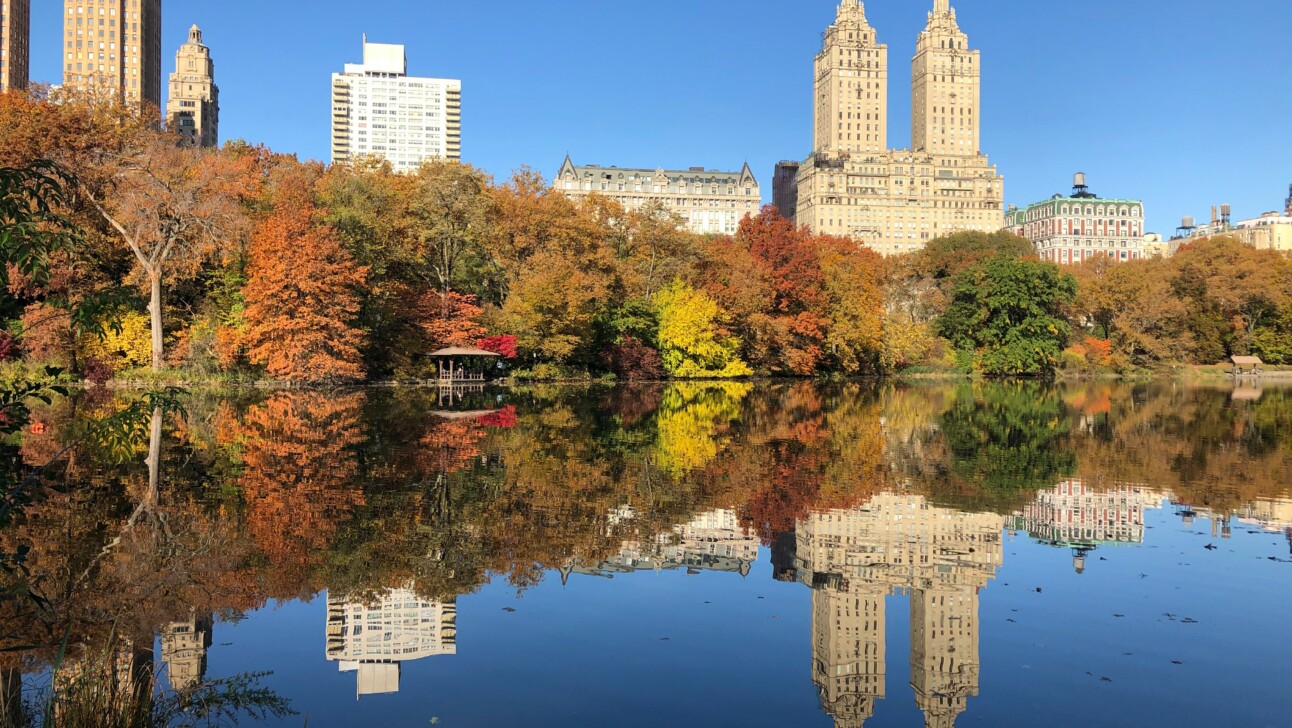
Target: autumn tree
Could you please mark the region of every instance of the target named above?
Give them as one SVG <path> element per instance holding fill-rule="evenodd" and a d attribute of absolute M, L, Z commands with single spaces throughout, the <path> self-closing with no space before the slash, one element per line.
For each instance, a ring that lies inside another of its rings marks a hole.
<path fill-rule="evenodd" d="M 660 327 L 658 339 L 665 369 L 670 376 L 681 378 L 732 378 L 750 376 L 754 372 L 739 356 L 740 340 L 725 328 L 725 313 L 713 299 L 680 281 L 675 281 L 672 285 L 659 293 L 654 300 L 659 312 Z"/>
<path fill-rule="evenodd" d="M 245 314 L 245 342 L 251 362 L 264 365 L 271 376 L 293 381 L 351 381 L 364 379 L 365 371 L 360 352 L 366 336 L 352 324 L 359 311 L 358 289 L 364 284 L 366 272 L 341 245 L 334 230 L 321 219 L 322 213 L 312 198 L 313 183 L 321 172 L 318 167 L 289 164 L 277 169 L 272 197 L 274 209 L 256 227 L 250 251 Z"/>
<path fill-rule="evenodd" d="M 512 287 L 502 312 L 506 328 L 518 337 L 520 348 L 549 362 L 564 363 L 570 361 L 585 343 L 593 339 L 595 319 L 606 299 L 608 279 L 601 270 L 588 268 L 572 256 L 556 250 L 535 253 L 528 261 L 525 269 Z"/>
<path fill-rule="evenodd" d="M 505 183 L 490 190 L 495 208 L 495 221 L 485 242 L 491 270 L 488 294 L 484 296 L 484 301 L 500 304 L 507 300 L 511 290 L 533 265 L 530 260 L 542 252 L 559 252 L 571 255 L 588 253 L 600 243 L 599 235 L 604 232 L 590 214 L 582 214 L 571 200 L 551 188 L 539 173 L 527 168 L 521 168 Z"/>
<path fill-rule="evenodd" d="M 483 242 L 493 228 L 494 202 L 489 193 L 490 180 L 484 173 L 470 166 L 451 161 L 438 160 L 425 163 L 413 178 L 410 203 L 411 228 L 433 284 L 445 298 L 456 286 L 460 290 L 469 291 L 462 279 L 464 261 L 471 257 L 480 260 L 483 256 Z"/>
<path fill-rule="evenodd" d="M 1075 324 L 1109 340 L 1115 353 L 1135 365 L 1151 365 L 1180 358 L 1193 347 L 1187 323 L 1191 314 L 1188 304 L 1174 293 L 1171 278 L 1171 266 L 1166 260 L 1154 259 L 1119 262 L 1099 256 L 1072 268 L 1078 287 L 1072 310 Z"/>
<path fill-rule="evenodd" d="M 438 290 L 427 293 L 422 304 L 423 312 L 422 320 L 432 345 L 437 349 L 447 347 L 476 347 L 478 342 L 485 336 L 486 330 L 478 321 L 483 310 L 476 304 L 475 297 L 452 292 L 444 293 Z"/>
<path fill-rule="evenodd" d="M 243 234 L 245 220 L 239 197 L 251 184 L 251 170 L 213 151 L 179 145 L 175 138 L 159 136 L 123 153 L 117 187 L 106 197 L 84 186 L 86 196 L 134 255 L 140 277 L 148 288 L 153 370 L 160 370 L 165 362 L 163 292 L 164 283 L 193 277 L 205 262 L 225 244 Z"/>
<path fill-rule="evenodd" d="M 1220 354 L 1248 354 L 1257 330 L 1275 320 L 1281 307 L 1292 297 L 1292 265 L 1279 251 L 1255 249 L 1232 237 L 1219 237 L 1186 244 L 1170 261 L 1175 271 L 1173 286 L 1177 295 L 1189 302 L 1192 311 L 1211 318 L 1195 320 L 1194 337 L 1201 343 L 1219 338 L 1226 348 Z M 1220 358 L 1214 350 L 1206 355 L 1212 359 Z"/>
<path fill-rule="evenodd" d="M 820 262 L 823 278 L 823 289 L 828 313 L 826 343 L 829 359 L 837 369 L 849 374 L 877 373 L 881 370 L 884 338 L 883 303 L 883 265 L 879 255 L 868 249 L 859 248 L 845 240 L 828 238 L 820 240 Z"/>

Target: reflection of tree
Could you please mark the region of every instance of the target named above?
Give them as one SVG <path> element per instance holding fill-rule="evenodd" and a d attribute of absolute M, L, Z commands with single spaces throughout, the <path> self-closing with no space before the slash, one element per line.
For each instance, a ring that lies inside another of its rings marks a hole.
<path fill-rule="evenodd" d="M 803 526 L 804 518 L 824 510 L 855 508 L 883 492 L 922 497 L 933 504 L 1013 512 L 1034 490 L 1073 476 L 1097 490 L 1128 483 L 1171 490 L 1183 501 L 1221 513 L 1286 490 L 1292 466 L 1292 397 L 1272 389 L 1255 402 L 1233 401 L 1229 390 L 1149 384 L 1094 383 L 1055 388 L 1031 383 L 823 386 L 801 383 L 515 389 L 504 394 L 516 417 L 449 421 L 433 416 L 435 393 L 402 390 L 361 393 L 280 392 L 251 403 L 191 397 L 184 420 L 167 419 L 150 475 L 145 446 L 123 467 L 90 449 L 47 476 L 52 486 L 12 528 L 0 532 L 0 550 L 30 543 L 32 576 L 56 603 L 37 620 L 28 608 L 0 602 L 0 646 L 38 645 L 25 653 L 37 661 L 51 659 L 68 626 L 83 643 L 103 639 L 115 622 L 124 636 L 142 643 L 160 626 L 198 614 L 253 608 L 268 598 L 312 595 L 325 586 L 343 595 L 368 595 L 410 585 L 424 598 L 445 600 L 500 577 L 523 589 L 563 566 L 600 564 L 628 547 L 665 548 L 681 526 L 712 510 L 735 511 L 742 526 L 768 543 Z M 69 443 L 87 412 L 97 416 L 122 404 L 111 401 L 38 411 L 47 428 L 24 439 L 18 460 Z M 122 529 L 143 502 L 152 510 L 127 532 Z M 782 537 L 778 573 L 793 576 Z M 16 657 L 0 653 L 0 668 L 17 666 Z"/>
<path fill-rule="evenodd" d="M 1008 503 L 1035 490 L 1049 486 L 1072 473 L 1077 460 L 1067 444 L 1072 423 L 1057 393 L 1045 384 L 1026 382 L 1005 382 L 982 385 L 962 385 L 941 419 L 940 428 L 947 441 L 949 484 L 985 504 Z"/>
<path fill-rule="evenodd" d="M 1228 512 L 1244 504 L 1289 493 L 1292 452 L 1288 441 L 1292 415 L 1292 395 L 1281 389 L 1269 389 L 1255 402 L 1233 401 L 1230 388 L 1185 388 L 1163 384 L 1146 384 L 1133 387 L 1123 385 L 1110 395 L 1106 412 L 1084 417 L 1071 445 L 1077 461 L 1077 474 L 1087 482 L 1112 484 L 1116 482 L 1141 484 L 1172 491 L 1179 500 L 1215 511 Z"/>
<path fill-rule="evenodd" d="M 358 392 L 343 393 L 301 392 L 275 394 L 262 404 L 250 407 L 238 423 L 229 423 L 242 443 L 242 472 L 238 481 L 246 502 L 247 531 L 273 567 L 271 574 L 278 579 L 286 579 L 284 586 L 300 583 L 327 551 L 337 527 L 364 498 L 354 449 L 363 441 L 360 417 L 365 395 Z"/>
<path fill-rule="evenodd" d="M 719 383 L 678 382 L 666 389 L 657 417 L 658 440 L 656 445 L 658 466 L 671 475 L 679 477 L 712 461 L 729 442 L 728 434 L 731 424 L 740 418 L 742 400 L 752 391 L 752 384 L 731 382 Z"/>

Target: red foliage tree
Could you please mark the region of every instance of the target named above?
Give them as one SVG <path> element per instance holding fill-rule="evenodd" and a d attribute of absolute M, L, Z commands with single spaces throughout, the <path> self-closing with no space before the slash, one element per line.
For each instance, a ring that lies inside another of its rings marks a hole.
<path fill-rule="evenodd" d="M 647 381 L 664 379 L 664 371 L 661 357 L 658 352 L 632 337 L 626 336 L 602 354 L 603 365 L 621 379 L 628 381 Z"/>
<path fill-rule="evenodd" d="M 517 356 L 518 350 L 518 340 L 516 336 L 508 335 L 502 335 L 480 339 L 477 343 L 477 347 L 483 350 L 496 353 L 508 359 L 513 359 Z"/>

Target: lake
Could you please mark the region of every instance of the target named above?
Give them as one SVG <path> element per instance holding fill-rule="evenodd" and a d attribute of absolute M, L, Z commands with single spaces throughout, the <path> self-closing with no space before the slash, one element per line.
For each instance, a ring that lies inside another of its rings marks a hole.
<path fill-rule="evenodd" d="M 818 385 L 802 382 L 443 390 L 405 389 L 189 394 L 123 455 L 90 442 L 58 460 L 25 512 L 0 537 L 5 553 L 28 548 L 29 583 L 48 603 L 5 596 L 0 639 L 0 703 L 12 719 L 52 678 L 105 665 L 119 684 L 133 684 L 154 669 L 176 691 L 250 672 L 297 712 L 267 723 L 284 726 L 1005 726 L 1292 726 L 1292 693 L 1279 666 L 1292 657 L 1292 388 L 1151 383 L 975 383 Z M 132 396 L 91 393 L 35 409 L 32 427 L 4 450 L 16 471 L 46 463 Z"/>

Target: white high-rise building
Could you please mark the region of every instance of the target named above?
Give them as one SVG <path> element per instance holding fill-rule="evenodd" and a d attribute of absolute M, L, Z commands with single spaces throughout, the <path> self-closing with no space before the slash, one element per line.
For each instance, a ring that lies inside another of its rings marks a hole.
<path fill-rule="evenodd" d="M 404 45 L 368 43 L 365 35 L 363 64 L 347 64 L 343 73 L 333 74 L 332 163 L 348 163 L 363 157 L 387 159 L 398 172 L 414 171 L 429 159 L 461 160 L 461 84 L 460 80 L 412 77 L 407 75 L 407 59 Z"/>

